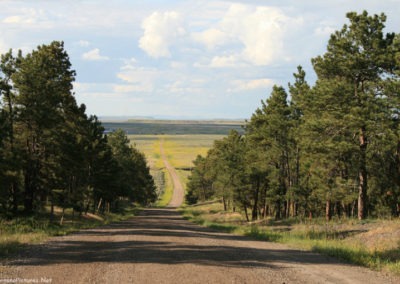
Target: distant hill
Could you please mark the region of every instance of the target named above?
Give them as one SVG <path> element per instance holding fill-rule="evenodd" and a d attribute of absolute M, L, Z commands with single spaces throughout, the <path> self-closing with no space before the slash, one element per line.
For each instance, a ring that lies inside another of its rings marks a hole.
<path fill-rule="evenodd" d="M 235 130 L 243 134 L 243 127 L 246 121 L 240 120 L 165 120 L 143 119 L 130 119 L 126 122 L 110 121 L 101 122 L 108 133 L 120 128 L 128 134 L 170 134 L 212 134 L 227 135 L 231 130 Z"/>
<path fill-rule="evenodd" d="M 205 124 L 218 125 L 244 125 L 245 121 L 243 120 L 230 120 L 226 119 L 226 120 L 221 119 L 215 120 L 174 120 L 152 119 L 128 119 L 127 123 L 140 123 L 161 124 L 185 124 L 192 125 L 190 124 L 201 125 Z"/>

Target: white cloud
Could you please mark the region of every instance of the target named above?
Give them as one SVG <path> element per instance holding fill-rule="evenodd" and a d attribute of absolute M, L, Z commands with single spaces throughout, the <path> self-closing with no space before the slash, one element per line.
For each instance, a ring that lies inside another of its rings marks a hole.
<path fill-rule="evenodd" d="M 52 29 L 55 25 L 56 20 L 59 16 L 48 10 L 43 9 L 29 8 L 22 8 L 20 9 L 14 10 L 12 14 L 2 20 L 2 24 L 3 23 L 7 25 L 12 25 L 18 29 L 29 28 Z"/>
<path fill-rule="evenodd" d="M 204 80 L 200 79 L 195 79 L 189 80 L 186 78 L 173 82 L 168 84 L 165 87 L 168 92 L 181 95 L 180 98 L 183 99 L 193 102 L 193 99 L 191 95 L 196 94 L 200 94 L 204 93 L 203 84 L 204 84 Z"/>
<path fill-rule="evenodd" d="M 284 37 L 289 27 L 299 23 L 299 20 L 294 19 L 287 16 L 278 8 L 270 7 L 258 7 L 254 8 L 239 4 L 233 4 L 222 21 L 222 28 L 235 37 L 245 46 L 241 53 L 244 59 L 255 65 L 267 65 L 278 59 L 282 56 L 283 44 Z"/>
<path fill-rule="evenodd" d="M 328 36 L 334 33 L 336 29 L 330 26 L 320 26 L 322 27 L 318 27 L 314 30 L 314 34 L 318 36 Z"/>
<path fill-rule="evenodd" d="M 100 82 L 94 83 L 78 82 L 74 82 L 73 85 L 74 89 L 77 94 L 84 93 L 92 93 L 107 92 L 111 93 L 113 89 L 113 84 L 111 83 L 106 83 Z"/>
<path fill-rule="evenodd" d="M 134 70 L 135 68 L 135 64 L 136 66 L 137 61 L 133 56 L 132 58 L 125 60 L 124 62 L 125 66 L 124 64 L 121 68 L 121 70 Z"/>
<path fill-rule="evenodd" d="M 273 80 L 269 79 L 255 79 L 253 80 L 236 80 L 232 82 L 232 88 L 229 89 L 229 92 L 235 92 L 252 90 L 266 88 L 273 86 L 274 84 Z"/>
<path fill-rule="evenodd" d="M 9 51 L 10 48 L 8 47 L 7 46 L 1 38 L 0 39 L 0 54 L 3 54 Z"/>
<path fill-rule="evenodd" d="M 175 11 L 160 13 L 162 12 L 155 12 L 148 17 L 143 21 L 142 26 L 144 32 L 143 36 L 139 39 L 139 47 L 145 51 L 149 55 L 154 58 L 167 57 L 171 57 L 170 47 L 177 39 L 185 34 L 185 29 L 183 28 L 182 17 Z"/>
<path fill-rule="evenodd" d="M 3 23 L 12 24 L 18 24 L 26 21 L 20 16 L 8 16 L 10 17 L 6 17 L 3 21 Z"/>
<path fill-rule="evenodd" d="M 170 63 L 170 67 L 173 69 L 180 69 L 186 67 L 186 64 L 183 62 L 173 61 Z"/>
<path fill-rule="evenodd" d="M 97 48 L 94 49 L 87 52 L 82 55 L 82 59 L 92 61 L 98 61 L 106 60 L 110 59 L 106 56 L 102 56 L 100 53 L 100 50 Z"/>
<path fill-rule="evenodd" d="M 240 4 L 231 4 L 228 10 L 217 25 L 202 32 L 196 33 L 192 36 L 195 41 L 203 43 L 209 50 L 219 46 L 224 46 L 224 56 L 218 55 L 213 58 L 210 66 L 215 67 L 220 67 L 233 66 L 241 62 L 247 62 L 253 65 L 264 66 L 280 60 L 285 56 L 284 51 L 284 41 L 287 33 L 302 24 L 301 18 L 292 18 L 288 16 L 279 8 L 263 6 L 256 7 L 256 6 Z"/>
<path fill-rule="evenodd" d="M 234 55 L 229 55 L 231 56 L 216 56 L 211 60 L 210 67 L 220 68 L 221 67 L 232 67 L 237 65 L 238 60 L 238 56 Z"/>
<path fill-rule="evenodd" d="M 79 40 L 76 44 L 79 46 L 84 47 L 88 47 L 90 44 L 90 42 L 86 40 Z"/>
<path fill-rule="evenodd" d="M 209 29 L 202 32 L 193 33 L 192 37 L 194 40 L 203 44 L 210 50 L 218 46 L 226 44 L 229 40 L 229 35 L 224 32 L 218 29 L 214 28 Z"/>
<path fill-rule="evenodd" d="M 46 18 L 45 14 L 43 10 L 29 9 L 25 8 L 20 10 L 18 15 L 11 15 L 3 19 L 3 23 L 10 24 L 33 24 L 41 20 L 46 20 Z"/>
<path fill-rule="evenodd" d="M 139 82 L 136 84 L 125 84 L 127 85 L 122 84 L 118 84 L 114 85 L 113 91 L 117 93 L 124 93 L 143 92 L 151 92 L 153 89 L 152 85 L 145 82 Z"/>
<path fill-rule="evenodd" d="M 106 98 L 111 99 L 122 96 L 120 94 L 116 94 L 111 92 L 83 92 L 76 95 L 79 97 L 84 97 L 94 99 L 102 99 Z"/>
<path fill-rule="evenodd" d="M 155 87 L 155 83 L 159 77 L 161 71 L 155 69 L 149 68 L 137 67 L 131 66 L 127 69 L 125 64 L 121 69 L 119 73 L 117 73 L 117 78 L 128 84 L 124 85 L 117 85 L 117 90 L 125 92 L 152 92 Z"/>

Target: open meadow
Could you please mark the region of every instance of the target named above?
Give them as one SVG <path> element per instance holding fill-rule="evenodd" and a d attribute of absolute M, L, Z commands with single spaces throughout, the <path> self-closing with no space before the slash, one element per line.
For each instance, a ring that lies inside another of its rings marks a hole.
<path fill-rule="evenodd" d="M 193 134 L 175 135 L 169 134 L 167 135 L 128 135 L 132 145 L 135 145 L 145 155 L 158 189 L 159 198 L 158 205 L 161 206 L 167 205 L 172 195 L 172 182 L 164 167 L 160 149 L 163 147 L 165 153 L 171 165 L 174 166 L 179 176 L 184 187 L 186 187 L 186 185 L 190 171 L 193 166 L 193 160 L 199 155 L 205 156 L 215 140 L 222 139 L 225 135 L 217 134 Z"/>

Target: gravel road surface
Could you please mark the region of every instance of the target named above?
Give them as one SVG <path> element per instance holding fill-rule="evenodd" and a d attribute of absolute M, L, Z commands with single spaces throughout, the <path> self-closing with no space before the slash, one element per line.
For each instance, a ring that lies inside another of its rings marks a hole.
<path fill-rule="evenodd" d="M 383 274 L 363 268 L 342 264 L 331 258 L 312 253 L 292 249 L 280 244 L 252 240 L 248 238 L 218 232 L 195 225 L 183 219 L 175 209 L 146 209 L 130 220 L 80 232 L 67 236 L 54 238 L 44 244 L 30 247 L 19 256 L 0 267 L 0 279 L 34 280 L 40 283 L 364 283 L 400 283 L 399 279 L 391 278 Z"/>

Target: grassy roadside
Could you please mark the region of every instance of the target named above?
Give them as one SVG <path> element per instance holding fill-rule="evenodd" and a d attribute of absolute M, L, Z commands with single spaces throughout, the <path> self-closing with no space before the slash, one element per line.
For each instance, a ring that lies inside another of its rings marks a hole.
<path fill-rule="evenodd" d="M 389 221 L 371 220 L 364 222 L 353 220 L 324 222 L 320 219 L 310 221 L 290 220 L 283 222 L 275 222 L 271 220 L 262 223 L 252 224 L 246 223 L 240 213 L 232 213 L 224 212 L 221 203 L 215 202 L 202 205 L 183 207 L 181 210 L 185 218 L 198 224 L 225 232 L 247 236 L 261 240 L 283 243 L 295 248 L 317 252 L 338 258 L 347 262 L 367 267 L 375 270 L 388 271 L 400 275 L 400 235 L 400 220 Z"/>
<path fill-rule="evenodd" d="M 128 219 L 134 216 L 139 209 L 135 207 L 127 206 L 118 213 L 110 213 L 99 215 L 89 214 L 80 216 L 73 216 L 72 211 L 67 209 L 62 226 L 59 222 L 60 218 L 60 213 L 56 213 L 52 223 L 50 220 L 50 215 L 46 213 L 39 215 L 28 217 L 19 217 L 9 220 L 0 219 L 0 259 L 9 257 L 27 245 L 40 243 L 45 241 L 52 236 L 60 236 L 65 235 L 84 229 L 92 228 L 114 222 L 116 222 Z"/>
<path fill-rule="evenodd" d="M 163 172 L 165 182 L 162 193 L 159 199 L 157 200 L 156 205 L 158 207 L 164 207 L 168 205 L 172 198 L 173 192 L 173 184 L 170 175 L 166 169 L 167 168 L 163 168 L 162 172 Z"/>

